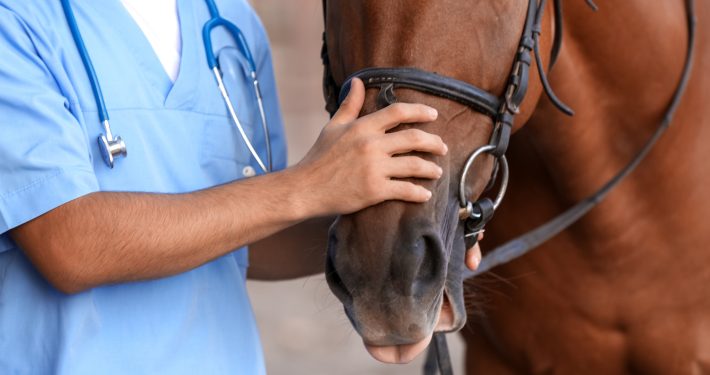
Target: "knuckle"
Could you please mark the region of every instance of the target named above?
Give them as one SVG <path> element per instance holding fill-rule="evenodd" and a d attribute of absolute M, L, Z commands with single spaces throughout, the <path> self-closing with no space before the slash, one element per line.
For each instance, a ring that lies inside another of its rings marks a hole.
<path fill-rule="evenodd" d="M 360 122 L 354 122 L 346 126 L 347 128 L 344 133 L 344 137 L 356 147 L 358 148 L 362 146 L 362 144 L 368 139 L 365 136 L 365 130 Z"/>
<path fill-rule="evenodd" d="M 442 139 L 437 135 L 433 134 L 417 129 L 412 129 L 414 130 L 411 136 L 411 141 L 415 143 L 420 147 L 424 147 L 431 148 L 443 144 Z"/>
<path fill-rule="evenodd" d="M 438 167 L 433 164 L 433 163 L 429 162 L 425 162 L 422 166 L 422 174 L 426 174 L 426 177 L 434 177 L 438 176 Z"/>
<path fill-rule="evenodd" d="M 425 137 L 420 130 L 414 129 L 403 130 L 403 137 L 406 142 L 412 147 L 419 147 L 424 141 Z"/>
<path fill-rule="evenodd" d="M 374 169 L 370 169 L 366 174 L 366 177 L 363 186 L 366 195 L 374 197 L 380 193 L 380 185 L 378 181 L 377 175 L 374 171 Z"/>
<path fill-rule="evenodd" d="M 431 177 L 438 177 L 439 173 L 439 167 L 435 164 L 429 161 L 419 159 L 418 167 L 418 171 L 422 176 Z"/>
<path fill-rule="evenodd" d="M 333 117 L 333 118 L 337 118 L 346 115 L 350 108 L 350 103 L 348 99 L 345 99 L 335 113 Z"/>
<path fill-rule="evenodd" d="M 398 118 L 406 117 L 408 113 L 407 106 L 403 103 L 394 103 L 389 107 L 391 110 L 392 115 L 393 115 Z"/>
<path fill-rule="evenodd" d="M 362 119 L 364 120 L 359 120 L 353 123 L 353 130 L 355 135 L 360 136 L 365 136 L 372 133 L 372 129 L 373 123 L 372 121 L 368 119 L 369 120 Z"/>
<path fill-rule="evenodd" d="M 426 163 L 422 160 L 418 158 L 414 158 L 409 164 L 412 172 L 418 175 L 420 175 L 424 173 L 428 170 Z"/>
<path fill-rule="evenodd" d="M 356 121 L 351 122 L 348 126 L 348 132 L 356 135 L 362 133 L 364 129 L 364 123 L 365 122 L 356 120 Z"/>
<path fill-rule="evenodd" d="M 380 179 L 383 174 L 381 168 L 378 163 L 372 160 L 367 167 L 366 171 L 367 179 L 371 183 L 376 187 L 381 183 Z"/>
<path fill-rule="evenodd" d="M 346 110 L 353 105 L 352 95 L 352 91 L 353 90 L 349 91 L 345 98 L 342 102 L 340 108 L 340 110 L 346 109 Z"/>
<path fill-rule="evenodd" d="M 402 184 L 400 189 L 401 193 L 405 198 L 410 199 L 416 199 L 418 196 L 417 192 L 418 192 L 417 188 L 414 184 L 408 183 L 404 184 Z"/>
<path fill-rule="evenodd" d="M 406 188 L 405 184 L 401 183 L 392 183 L 388 186 L 387 190 L 387 194 L 388 198 L 393 199 L 400 199 L 405 197 L 406 189 L 404 188 Z"/>
<path fill-rule="evenodd" d="M 361 138 L 357 143 L 357 148 L 360 153 L 365 154 L 371 154 L 375 152 L 376 148 L 376 141 L 371 138 Z"/>
<path fill-rule="evenodd" d="M 425 131 L 415 129 L 414 138 L 415 141 L 420 144 L 425 144 L 429 142 L 431 138 L 431 134 L 424 132 Z"/>
<path fill-rule="evenodd" d="M 408 140 L 412 142 L 417 142 L 421 140 L 422 139 L 422 135 L 420 130 L 416 129 L 407 129 L 409 130 L 405 130 Z"/>

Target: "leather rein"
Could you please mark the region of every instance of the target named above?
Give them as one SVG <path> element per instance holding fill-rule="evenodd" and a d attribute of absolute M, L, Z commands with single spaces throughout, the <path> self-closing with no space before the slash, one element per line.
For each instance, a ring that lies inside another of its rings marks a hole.
<path fill-rule="evenodd" d="M 540 57 L 539 38 L 542 32 L 542 20 L 548 0 L 529 0 L 528 10 L 522 35 L 504 95 L 500 97 L 466 82 L 411 67 L 367 68 L 356 72 L 346 79 L 342 87 L 338 86 L 331 72 L 325 31 L 321 55 L 324 66 L 323 88 L 328 112 L 333 115 L 347 95 L 353 78 L 360 78 L 367 88 L 380 88 L 376 104 L 381 108 L 398 101 L 394 91 L 398 88 L 412 89 L 458 102 L 492 118 L 494 125 L 492 136 L 488 144 L 476 149 L 467 160 L 461 175 L 459 188 L 460 218 L 463 226 L 466 250 L 476 244 L 478 235 L 492 217 L 504 197 L 508 182 L 508 167 L 505 155 L 509 142 L 515 118 L 527 92 L 531 64 L 534 57 L 544 91 L 553 105 L 566 114 L 571 116 L 575 113 L 556 96 L 550 85 Z M 688 35 L 688 48 L 682 75 L 669 106 L 655 132 L 636 155 L 623 169 L 596 192 L 546 223 L 499 246 L 486 254 L 476 271 L 464 271 L 463 280 L 474 277 L 523 256 L 571 226 L 602 202 L 606 196 L 637 168 L 669 127 L 685 93 L 692 71 L 696 35 L 695 0 L 685 0 L 687 13 Z M 497 160 L 489 187 L 495 182 L 499 174 L 501 181 L 499 191 L 495 199 L 483 198 L 473 202 L 466 198 L 466 181 L 470 168 L 477 158 L 487 153 Z M 433 353 L 430 349 L 425 368 L 425 373 L 435 373 L 437 367 L 442 374 L 451 374 L 452 370 L 444 335 L 436 334 L 433 341 Z M 553 68 L 562 44 L 562 0 L 553 0 L 555 29 L 549 69 Z M 324 21 L 327 18 L 327 0 L 323 0 Z M 592 0 L 584 0 L 596 12 L 597 7 Z M 438 366 L 432 362 L 438 359 Z"/>

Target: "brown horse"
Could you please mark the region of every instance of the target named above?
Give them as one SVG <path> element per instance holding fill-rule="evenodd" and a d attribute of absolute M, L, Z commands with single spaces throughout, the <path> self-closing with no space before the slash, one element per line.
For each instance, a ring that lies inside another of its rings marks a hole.
<path fill-rule="evenodd" d="M 547 373 L 625 373 L 692 374 L 710 372 L 710 255 L 710 233 L 703 219 L 710 217 L 710 201 L 704 198 L 710 177 L 704 162 L 709 159 L 710 109 L 702 99 L 710 97 L 710 32 L 705 25 L 710 19 L 710 1 L 698 2 L 698 34 L 694 73 L 673 124 L 643 163 L 596 208 L 580 221 L 533 252 L 474 280 L 468 328 L 464 329 L 470 374 Z M 540 43 L 544 67 L 547 71 L 556 33 L 564 25 L 562 50 L 548 78 L 559 97 L 577 111 L 573 118 L 560 113 L 545 95 L 538 74 L 530 74 L 530 86 L 515 123 L 508 154 L 512 176 L 507 198 L 488 227 L 483 248 L 491 247 L 546 221 L 602 186 L 631 160 L 655 130 L 677 88 L 688 50 L 685 0 L 599 0 L 596 14 L 583 0 L 564 0 L 564 12 L 557 12 L 547 2 Z M 490 118 L 458 102 L 412 90 L 397 89 L 398 101 L 424 103 L 439 109 L 440 117 L 435 123 L 401 125 L 399 129 L 414 126 L 441 136 L 449 146 L 449 156 L 434 159 L 446 170 L 439 182 L 421 182 L 434 192 L 434 199 L 423 205 L 390 202 L 338 219 L 331 232 L 327 276 L 332 290 L 344 304 L 345 311 L 371 353 L 380 360 L 405 363 L 424 350 L 434 331 L 456 331 L 467 322 L 461 275 L 464 249 L 457 196 L 461 169 L 469 154 L 490 140 L 493 125 Z M 503 95 L 526 18 L 527 0 L 328 0 L 326 17 L 328 58 L 336 85 L 361 68 L 410 66 L 468 82 L 497 95 Z M 473 197 L 483 193 L 495 164 L 490 157 L 475 164 L 469 187 Z M 377 91 L 369 90 L 365 113 L 378 109 Z"/>

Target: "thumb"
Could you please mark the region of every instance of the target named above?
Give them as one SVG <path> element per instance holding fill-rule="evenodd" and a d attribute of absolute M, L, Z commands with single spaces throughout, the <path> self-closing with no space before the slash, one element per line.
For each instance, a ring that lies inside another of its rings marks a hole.
<path fill-rule="evenodd" d="M 340 124 L 340 125 L 349 123 L 357 119 L 364 103 L 365 95 L 365 88 L 363 82 L 358 78 L 353 78 L 351 82 L 349 93 L 332 119 L 330 124 Z"/>

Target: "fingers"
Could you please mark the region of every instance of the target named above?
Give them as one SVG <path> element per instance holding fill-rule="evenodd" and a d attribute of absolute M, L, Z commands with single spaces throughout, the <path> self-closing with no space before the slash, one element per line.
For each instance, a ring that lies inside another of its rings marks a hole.
<path fill-rule="evenodd" d="M 438 179 L 443 175 L 443 169 L 434 163 L 415 156 L 401 156 L 399 157 L 394 157 L 388 164 L 388 176 L 395 178 L 413 178 Z"/>
<path fill-rule="evenodd" d="M 396 103 L 372 114 L 359 118 L 365 99 L 365 87 L 361 80 L 353 79 L 348 95 L 307 156 L 299 163 L 323 189 L 323 194 L 309 194 L 320 198 L 313 205 L 318 213 L 337 214 L 351 213 L 363 208 L 389 200 L 397 200 L 415 203 L 423 203 L 430 200 L 432 193 L 426 188 L 405 179 L 414 178 L 433 180 L 440 178 L 443 173 L 441 168 L 432 162 L 420 157 L 399 155 L 411 152 L 419 152 L 441 156 L 447 153 L 447 147 L 439 136 L 427 133 L 417 129 L 407 129 L 391 133 L 385 132 L 402 123 L 422 123 L 436 120 L 438 113 L 433 108 L 419 104 Z M 337 199 L 331 199 L 332 192 L 338 192 Z M 343 195 L 351 198 L 345 200 L 341 199 Z"/>
<path fill-rule="evenodd" d="M 448 150 L 447 146 L 439 136 L 416 129 L 409 129 L 387 134 L 386 137 L 385 151 L 391 155 L 401 154 L 416 151 L 424 152 L 442 156 L 446 154 Z"/>
<path fill-rule="evenodd" d="M 482 255 L 480 247 L 478 242 L 474 246 L 466 251 L 466 255 L 465 260 L 466 265 L 471 271 L 475 271 L 479 266 L 482 260 Z M 479 233 L 478 237 L 478 241 L 481 241 L 484 238 L 483 233 Z"/>
<path fill-rule="evenodd" d="M 382 200 L 398 200 L 416 203 L 423 203 L 428 201 L 432 198 L 432 193 L 422 186 L 406 181 L 390 180 L 384 187 L 384 191 L 385 195 Z"/>
<path fill-rule="evenodd" d="M 364 103 L 365 97 L 365 88 L 363 83 L 359 78 L 354 78 L 351 82 L 350 91 L 338 110 L 333 117 L 329 124 L 336 124 L 340 125 L 349 123 L 355 121 L 358 117 Z"/>
<path fill-rule="evenodd" d="M 437 119 L 438 113 L 434 108 L 421 104 L 395 103 L 383 109 L 366 116 L 362 120 L 367 123 L 372 125 L 379 131 L 385 131 L 393 128 L 402 123 L 420 123 L 431 122 Z"/>
<path fill-rule="evenodd" d="M 480 264 L 482 257 L 480 246 L 477 244 L 472 247 L 472 248 L 467 250 L 466 255 L 466 260 L 465 262 L 467 267 L 472 271 L 476 270 Z"/>

